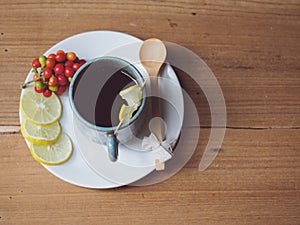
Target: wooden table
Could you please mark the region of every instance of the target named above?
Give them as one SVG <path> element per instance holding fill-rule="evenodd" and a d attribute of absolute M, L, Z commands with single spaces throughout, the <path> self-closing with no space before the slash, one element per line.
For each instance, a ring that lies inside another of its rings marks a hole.
<path fill-rule="evenodd" d="M 300 224 L 300 39 L 300 2 L 296 0 L 281 1 L 277 0 L 249 1 L 204 1 L 200 0 L 158 1 L 88 1 L 52 1 L 2 0 L 0 11 L 0 105 L 0 158 L 0 224 L 217 224 Z M 225 97 L 227 109 L 227 127 L 222 149 L 210 168 L 203 172 L 197 170 L 203 151 L 206 146 L 210 130 L 209 112 L 204 111 L 200 104 L 206 99 L 189 80 L 182 80 L 182 87 L 187 89 L 197 104 L 201 123 L 201 131 L 197 151 L 181 171 L 168 180 L 152 186 L 140 187 L 125 187 L 107 190 L 96 190 L 81 188 L 67 183 L 53 176 L 32 158 L 19 129 L 18 107 L 20 91 L 19 87 L 31 67 L 31 61 L 59 41 L 75 34 L 93 30 L 113 30 L 127 33 L 143 39 L 155 37 L 182 45 L 202 57 L 216 75 Z"/>

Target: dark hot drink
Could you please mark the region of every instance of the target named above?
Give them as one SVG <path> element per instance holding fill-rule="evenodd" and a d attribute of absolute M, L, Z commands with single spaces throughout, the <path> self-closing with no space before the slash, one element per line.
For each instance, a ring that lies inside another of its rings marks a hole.
<path fill-rule="evenodd" d="M 83 118 L 92 124 L 102 127 L 113 127 L 119 124 L 119 112 L 122 105 L 126 103 L 119 95 L 120 91 L 127 87 L 135 84 L 134 78 L 130 77 L 130 72 L 128 72 L 122 63 L 117 63 L 113 62 L 109 59 L 103 59 L 92 63 L 82 70 L 78 75 L 74 83 L 72 95 L 76 109 Z"/>

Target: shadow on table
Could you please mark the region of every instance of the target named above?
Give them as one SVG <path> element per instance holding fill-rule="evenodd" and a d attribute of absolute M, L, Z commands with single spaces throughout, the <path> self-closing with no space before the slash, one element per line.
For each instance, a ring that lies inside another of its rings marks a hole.
<path fill-rule="evenodd" d="M 143 178 L 129 185 L 131 186 L 145 186 L 161 182 L 171 177 L 181 170 L 184 167 L 189 167 L 198 170 L 199 163 L 201 159 L 207 144 L 211 130 L 211 113 L 209 104 L 204 93 L 195 80 L 191 76 L 181 69 L 171 64 L 172 67 L 177 75 L 183 90 L 184 102 L 184 111 L 183 126 L 181 132 L 180 137 L 174 150 L 174 157 L 165 163 L 165 171 L 155 171 Z M 200 134 L 200 128 L 205 131 Z M 189 67 L 194 65 L 185 65 Z M 170 52 L 169 48 L 167 52 Z"/>

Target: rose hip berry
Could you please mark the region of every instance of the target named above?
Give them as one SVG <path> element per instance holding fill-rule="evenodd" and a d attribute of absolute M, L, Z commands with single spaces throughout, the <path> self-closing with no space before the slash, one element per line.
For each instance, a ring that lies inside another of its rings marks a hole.
<path fill-rule="evenodd" d="M 70 67 L 66 67 L 64 71 L 65 76 L 68 77 L 73 77 L 74 73 L 74 70 Z"/>
<path fill-rule="evenodd" d="M 51 58 L 48 58 L 46 61 L 46 67 L 53 68 L 55 65 L 55 59 Z"/>
<path fill-rule="evenodd" d="M 67 78 L 63 75 L 59 75 L 57 76 L 58 80 L 58 84 L 63 86 L 64 85 L 68 84 L 67 83 Z"/>
<path fill-rule="evenodd" d="M 81 65 L 78 63 L 74 63 L 72 67 L 73 68 L 75 72 L 79 69 Z"/>
<path fill-rule="evenodd" d="M 38 58 L 37 58 L 33 60 L 32 63 L 32 67 L 35 68 L 40 68 L 41 66 L 41 65 Z"/>
<path fill-rule="evenodd" d="M 67 89 L 66 85 L 62 86 L 58 86 L 58 89 L 56 93 L 59 94 L 63 94 L 66 90 Z"/>
<path fill-rule="evenodd" d="M 48 84 L 49 86 L 53 86 L 52 87 L 57 85 L 58 83 L 58 78 L 54 76 L 50 77 Z"/>
<path fill-rule="evenodd" d="M 64 69 L 64 66 L 61 64 L 56 64 L 54 68 L 54 70 L 55 74 L 59 75 L 63 73 Z"/>
<path fill-rule="evenodd" d="M 64 65 L 66 67 L 72 67 L 74 64 L 74 62 L 69 60 L 67 60 Z"/>
<path fill-rule="evenodd" d="M 22 85 L 22 88 L 25 88 L 29 83 L 34 83 L 34 90 L 38 93 L 42 93 L 46 97 L 50 97 L 54 91 L 57 94 L 61 94 L 65 92 L 69 86 L 75 73 L 86 61 L 85 59 L 80 59 L 74 51 L 66 52 L 63 50 L 59 50 L 55 53 L 52 53 L 47 56 L 42 55 L 32 61 L 32 72 L 34 72 L 32 80 L 27 82 Z"/>
<path fill-rule="evenodd" d="M 52 95 L 52 91 L 48 89 L 46 89 L 43 91 L 43 95 L 46 97 L 50 97 Z"/>
<path fill-rule="evenodd" d="M 75 53 L 73 52 L 68 52 L 66 55 L 67 60 L 74 61 L 77 57 Z"/>
<path fill-rule="evenodd" d="M 44 89 L 38 89 L 35 85 L 34 90 L 38 93 L 43 93 Z"/>
<path fill-rule="evenodd" d="M 58 53 L 57 53 L 55 57 L 56 62 L 64 62 L 66 58 L 66 57 L 65 53 L 60 53 L 62 52 Z"/>
<path fill-rule="evenodd" d="M 51 68 L 47 67 L 44 69 L 44 77 L 48 79 L 52 76 L 52 72 Z"/>

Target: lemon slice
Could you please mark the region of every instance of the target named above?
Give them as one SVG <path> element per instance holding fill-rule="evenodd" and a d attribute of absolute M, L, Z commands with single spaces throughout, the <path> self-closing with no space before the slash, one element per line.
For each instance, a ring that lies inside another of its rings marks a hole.
<path fill-rule="evenodd" d="M 48 165 L 58 165 L 63 163 L 67 161 L 70 157 L 72 155 L 73 149 L 71 140 L 68 136 L 68 135 L 63 132 L 62 132 L 59 139 L 55 144 L 46 146 L 41 145 L 31 144 L 30 150 L 32 155 L 35 160 L 41 163 Z"/>
<path fill-rule="evenodd" d="M 133 113 L 136 109 L 132 106 L 128 106 L 124 104 L 121 107 L 119 114 L 119 120 L 123 122 L 121 123 L 125 123 L 131 119 Z"/>
<path fill-rule="evenodd" d="M 51 124 L 57 121 L 60 117 L 62 112 L 62 108 L 61 103 L 58 96 L 53 93 L 50 97 L 46 98 L 41 94 L 35 92 L 33 88 L 29 88 L 23 92 L 20 102 L 20 109 L 25 119 L 33 123 L 34 124 L 40 125 L 44 125 Z"/>
<path fill-rule="evenodd" d="M 56 143 L 60 136 L 61 132 L 61 127 L 58 121 L 49 125 L 44 126 L 36 125 L 30 122 L 25 119 L 23 119 L 21 127 L 21 132 L 25 139 L 29 141 L 34 144 L 41 145 L 51 145 L 55 143 Z"/>
<path fill-rule="evenodd" d="M 123 90 L 119 93 L 122 98 L 126 101 L 128 106 L 131 106 L 136 110 L 141 103 L 142 95 L 142 87 L 137 84 L 132 86 L 131 86 L 128 88 Z"/>

